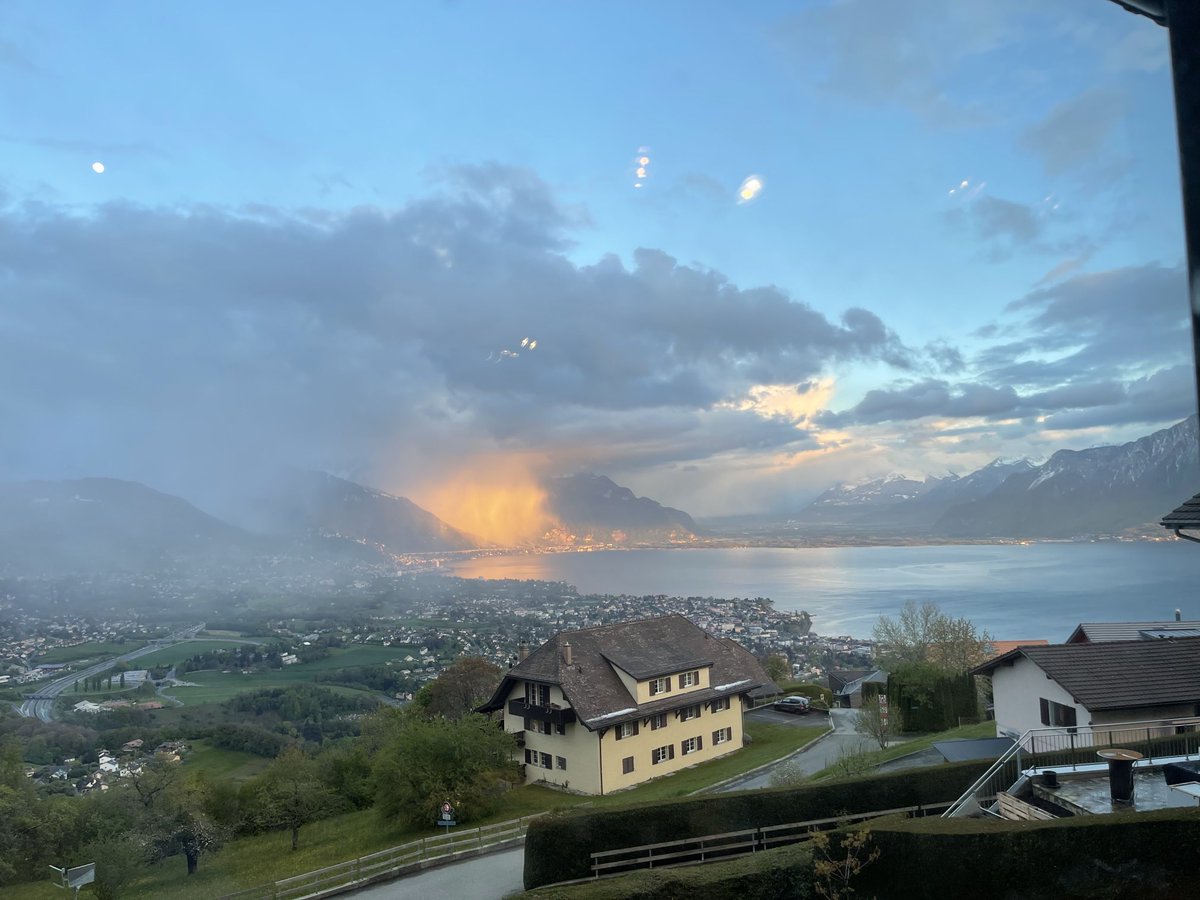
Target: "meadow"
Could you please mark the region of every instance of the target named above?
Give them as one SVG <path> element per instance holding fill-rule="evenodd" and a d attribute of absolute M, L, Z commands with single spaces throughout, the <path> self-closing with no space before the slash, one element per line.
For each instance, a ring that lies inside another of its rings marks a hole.
<path fill-rule="evenodd" d="M 50 664 L 76 662 L 82 660 L 98 659 L 126 654 L 145 646 L 146 641 L 127 641 L 123 643 L 111 642 L 92 642 L 68 646 L 55 647 L 37 656 L 37 662 Z"/>

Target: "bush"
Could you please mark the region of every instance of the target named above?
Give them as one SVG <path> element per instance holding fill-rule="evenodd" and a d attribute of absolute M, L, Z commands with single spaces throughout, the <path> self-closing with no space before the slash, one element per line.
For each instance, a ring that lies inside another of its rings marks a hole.
<path fill-rule="evenodd" d="M 903 884 L 905 898 L 942 898 L 969 884 L 969 895 L 980 900 L 1086 898 L 1174 898 L 1194 895 L 1196 851 L 1200 843 L 1200 811 L 1189 808 L 1125 814 L 1083 816 L 1044 822 L 1005 822 L 988 819 L 937 819 L 876 821 L 871 824 L 873 843 L 882 851 L 879 860 L 862 874 L 855 886 L 865 895 L 894 896 L 895 885 Z"/>
<path fill-rule="evenodd" d="M 590 853 L 757 827 L 837 816 L 843 814 L 941 803 L 956 800 L 989 765 L 986 761 L 944 765 L 793 788 L 699 796 L 614 808 L 576 811 L 545 816 L 531 822 L 526 842 L 524 880 L 527 888 L 590 876 Z"/>

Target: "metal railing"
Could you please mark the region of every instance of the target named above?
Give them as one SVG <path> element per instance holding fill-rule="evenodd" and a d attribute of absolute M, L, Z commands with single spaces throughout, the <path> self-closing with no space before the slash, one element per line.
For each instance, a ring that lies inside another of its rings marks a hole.
<path fill-rule="evenodd" d="M 1045 769 L 1077 771 L 1099 770 L 1106 767 L 1097 756 L 1098 750 L 1116 747 L 1136 750 L 1143 754 L 1142 766 L 1155 765 L 1166 760 L 1200 755 L 1200 717 L 1179 718 L 1081 726 L 1031 729 L 1018 738 L 945 813 L 943 817 L 969 816 L 988 811 L 982 804 L 1004 791 L 1010 791 L 1024 779 Z"/>
<path fill-rule="evenodd" d="M 616 875 L 643 868 L 661 868 L 699 864 L 752 854 L 776 847 L 806 841 L 818 832 L 885 816 L 903 814 L 913 817 L 923 816 L 949 806 L 948 802 L 925 806 L 913 806 L 761 827 L 591 853 L 593 879 Z"/>
<path fill-rule="evenodd" d="M 222 896 L 219 900 L 297 900 L 318 895 L 331 890 L 379 880 L 390 874 L 403 874 L 402 870 L 421 867 L 434 861 L 524 838 L 530 821 L 545 813 L 540 813 L 508 821 L 421 839 L 363 856 L 341 863 Z"/>

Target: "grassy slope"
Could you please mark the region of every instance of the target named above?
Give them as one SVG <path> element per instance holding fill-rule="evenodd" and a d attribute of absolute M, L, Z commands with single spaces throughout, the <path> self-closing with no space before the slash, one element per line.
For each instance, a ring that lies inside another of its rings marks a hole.
<path fill-rule="evenodd" d="M 186 755 L 183 766 L 189 771 L 201 771 L 214 780 L 244 781 L 261 771 L 268 765 L 269 760 L 253 754 L 216 747 L 204 740 L 191 741 L 191 752 Z"/>
<path fill-rule="evenodd" d="M 71 646 L 55 647 L 38 656 L 37 662 L 51 664 L 73 662 L 86 659 L 97 659 L 122 655 L 136 650 L 145 645 L 145 641 L 128 641 L 124 643 L 106 642 L 97 642 L 80 644 Z"/>
<path fill-rule="evenodd" d="M 883 750 L 872 751 L 864 755 L 866 761 L 873 766 L 906 755 L 931 748 L 935 742 L 947 740 L 991 738 L 996 736 L 995 722 L 986 721 L 977 724 L 964 726 L 943 732 L 923 735 L 902 743 L 893 745 Z M 832 766 L 812 776 L 815 781 L 835 777 L 838 773 Z"/>
<path fill-rule="evenodd" d="M 415 830 L 383 823 L 371 809 L 307 825 L 302 829 L 300 850 L 290 851 L 290 836 L 282 831 L 235 840 L 216 853 L 202 859 L 197 875 L 187 878 L 183 858 L 174 858 L 150 867 L 128 896 L 132 900 L 155 900 L 164 896 L 184 900 L 209 900 L 215 896 L 308 871 L 437 833 L 435 828 Z M 610 806 L 682 796 L 785 755 L 822 733 L 824 729 L 750 722 L 746 727 L 754 742 L 736 754 L 687 769 L 630 790 L 600 798 L 569 794 L 536 785 L 522 786 L 506 795 L 504 807 L 492 816 L 475 824 L 489 824 L 539 812 L 587 804 Z M 234 758 L 258 758 L 209 748 L 200 740 L 187 765 L 204 764 L 217 776 L 220 765 L 229 766 L 227 777 L 237 777 L 241 769 Z M 44 896 L 35 885 L 20 885 L 0 890 L 0 900 L 38 900 L 62 895 L 46 884 Z"/>

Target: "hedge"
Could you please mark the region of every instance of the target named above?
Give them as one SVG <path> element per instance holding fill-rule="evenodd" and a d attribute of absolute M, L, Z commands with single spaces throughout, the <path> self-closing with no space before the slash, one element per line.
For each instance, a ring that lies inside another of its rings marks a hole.
<path fill-rule="evenodd" d="M 712 794 L 603 809 L 570 811 L 543 816 L 531 823 L 526 841 L 524 879 L 526 889 L 591 876 L 590 853 L 764 826 L 837 816 L 843 814 L 934 804 L 956 800 L 991 765 L 986 761 L 972 761 L 781 789 Z"/>
<path fill-rule="evenodd" d="M 1177 898 L 1197 895 L 1197 864 L 1200 859 L 1200 808 L 1083 816 L 1044 822 L 1004 822 L 991 819 L 961 819 L 879 820 L 870 826 L 874 844 L 882 851 L 878 861 L 863 871 L 853 886 L 860 894 L 936 900 L 950 896 L 969 896 L 974 900 L 1039 900 L 1125 898 Z"/>
<path fill-rule="evenodd" d="M 788 696 L 804 696 L 813 701 L 822 701 L 827 707 L 832 705 L 833 696 L 832 691 L 827 687 L 810 683 L 793 683 L 780 686 L 782 694 Z"/>
<path fill-rule="evenodd" d="M 646 870 L 580 884 L 545 887 L 519 895 L 524 900 L 723 900 L 735 896 L 742 900 L 776 900 L 783 897 L 805 900 L 813 896 L 811 850 L 807 845 L 794 845 L 775 849 L 724 862 L 670 869 Z"/>

